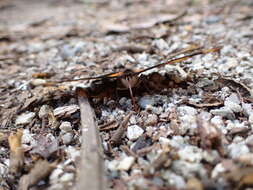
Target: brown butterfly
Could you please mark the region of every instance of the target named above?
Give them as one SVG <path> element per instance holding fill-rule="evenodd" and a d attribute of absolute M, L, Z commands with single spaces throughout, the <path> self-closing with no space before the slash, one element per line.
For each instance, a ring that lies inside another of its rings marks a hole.
<path fill-rule="evenodd" d="M 178 63 L 186 60 L 194 56 L 204 54 L 215 52 L 217 52 L 222 48 L 220 47 L 214 47 L 216 48 L 207 49 L 203 49 L 199 48 L 187 55 L 182 56 L 177 58 L 171 59 L 163 63 L 158 64 L 144 69 L 126 69 L 123 71 L 110 73 L 108 74 L 92 77 L 88 77 L 76 79 L 58 81 L 57 84 L 58 83 L 87 80 L 93 80 L 93 81 L 90 86 L 86 89 L 87 95 L 90 97 L 101 97 L 108 96 L 108 94 L 111 94 L 118 90 L 124 90 L 129 89 L 130 95 L 132 99 L 133 106 L 136 108 L 137 107 L 135 99 L 133 95 L 133 93 L 132 89 L 140 84 L 140 74 L 144 72 L 155 68 L 159 68 L 164 66 L 170 64 Z"/>

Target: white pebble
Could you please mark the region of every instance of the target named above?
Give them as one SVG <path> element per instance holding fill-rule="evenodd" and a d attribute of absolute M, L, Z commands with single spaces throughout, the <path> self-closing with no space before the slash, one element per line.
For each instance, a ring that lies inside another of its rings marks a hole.
<path fill-rule="evenodd" d="M 67 145 L 68 144 L 72 141 L 73 135 L 72 133 L 65 133 L 65 134 L 61 136 L 61 138 L 63 142 L 63 144 Z"/>
<path fill-rule="evenodd" d="M 211 174 L 211 178 L 217 178 L 221 172 L 222 173 L 225 172 L 225 168 L 223 167 L 222 163 L 220 163 L 216 165 L 214 169 L 213 169 Z"/>
<path fill-rule="evenodd" d="M 72 131 L 72 127 L 70 122 L 64 121 L 66 122 L 62 122 L 59 128 L 61 129 L 61 131 L 65 132 L 69 132 Z"/>
<path fill-rule="evenodd" d="M 128 127 L 127 130 L 127 138 L 130 140 L 135 140 L 137 139 L 143 134 L 144 130 L 140 127 L 137 125 L 132 125 Z"/>
<path fill-rule="evenodd" d="M 35 113 L 33 112 L 27 112 L 29 113 L 24 113 L 18 116 L 15 122 L 16 125 L 20 125 L 29 124 L 35 116 Z"/>
<path fill-rule="evenodd" d="M 74 174 L 72 173 L 65 173 L 62 177 L 61 175 L 60 182 L 71 182 L 74 178 Z"/>
<path fill-rule="evenodd" d="M 131 157 L 127 157 L 123 158 L 124 159 L 120 161 L 117 167 L 118 170 L 122 170 L 126 171 L 129 170 L 134 163 L 135 162 L 135 158 L 130 156 Z"/>

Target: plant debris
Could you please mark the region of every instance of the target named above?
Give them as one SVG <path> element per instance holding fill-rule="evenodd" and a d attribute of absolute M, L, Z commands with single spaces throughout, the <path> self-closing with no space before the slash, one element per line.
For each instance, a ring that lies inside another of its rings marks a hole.
<path fill-rule="evenodd" d="M 49 190 L 78 189 L 121 189 L 142 190 L 146 189 L 159 190 L 171 189 L 176 190 L 197 189 L 241 190 L 252 187 L 253 148 L 253 106 L 252 91 L 253 87 L 252 52 L 252 4 L 251 0 L 190 1 L 186 0 L 180 1 L 158 0 L 154 3 L 148 0 L 130 0 L 114 1 L 104 0 L 92 1 L 58 0 L 29 1 L 29 5 L 23 0 L 0 0 L 0 170 L 0 189 L 45 189 Z"/>

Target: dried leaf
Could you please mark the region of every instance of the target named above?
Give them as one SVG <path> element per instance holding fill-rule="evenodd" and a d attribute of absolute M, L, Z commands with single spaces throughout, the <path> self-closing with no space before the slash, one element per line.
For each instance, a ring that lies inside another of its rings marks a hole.
<path fill-rule="evenodd" d="M 8 138 L 9 145 L 10 147 L 10 172 L 13 173 L 19 173 L 22 168 L 24 164 L 24 150 L 23 150 L 21 142 L 23 134 L 22 130 L 18 130 L 16 133 L 12 133 Z"/>

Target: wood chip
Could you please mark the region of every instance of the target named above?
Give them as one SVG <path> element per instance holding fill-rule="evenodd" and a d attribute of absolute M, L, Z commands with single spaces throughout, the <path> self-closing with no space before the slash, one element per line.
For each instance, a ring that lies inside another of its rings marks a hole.
<path fill-rule="evenodd" d="M 23 167 L 24 163 L 24 150 L 23 150 L 21 142 L 23 134 L 22 130 L 18 130 L 16 133 L 12 133 L 8 138 L 8 140 L 10 148 L 10 172 L 14 174 L 16 174 L 20 172 Z"/>
<path fill-rule="evenodd" d="M 80 190 L 86 189 L 93 190 L 104 190 L 106 186 L 104 177 L 105 177 L 103 160 L 102 155 L 102 149 L 100 139 L 98 132 L 98 128 L 96 123 L 94 120 L 95 117 L 94 112 L 89 103 L 86 92 L 82 88 L 77 88 L 77 91 L 76 91 L 80 108 L 81 121 L 82 133 L 82 145 L 81 156 L 82 160 L 78 168 L 77 185 L 77 189 Z"/>
<path fill-rule="evenodd" d="M 134 112 L 130 112 L 125 118 L 118 129 L 115 132 L 110 140 L 110 143 L 113 145 L 117 145 L 121 143 L 121 140 L 127 128 L 127 125 L 129 120 L 133 113 Z"/>

